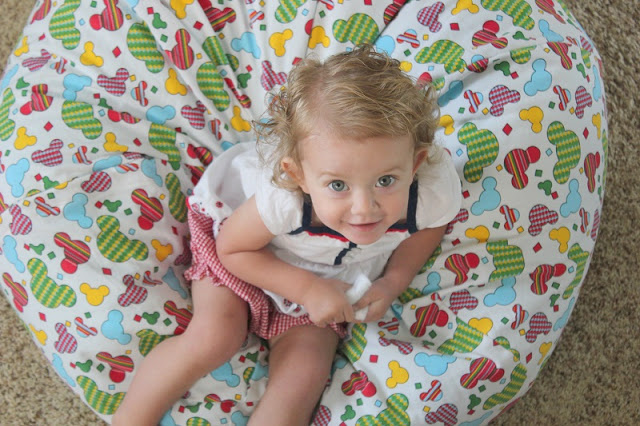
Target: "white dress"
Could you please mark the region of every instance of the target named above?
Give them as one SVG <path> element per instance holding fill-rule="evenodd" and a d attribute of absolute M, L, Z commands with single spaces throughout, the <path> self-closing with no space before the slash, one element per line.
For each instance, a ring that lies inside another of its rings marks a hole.
<path fill-rule="evenodd" d="M 276 186 L 271 182 L 272 168 L 261 164 L 255 143 L 239 143 L 215 158 L 205 171 L 188 200 L 191 209 L 211 217 L 214 221 L 214 237 L 223 220 L 245 201 L 254 195 L 259 213 L 266 227 L 275 237 L 268 246 L 280 259 L 326 278 L 335 278 L 351 284 L 364 274 L 371 282 L 380 276 L 390 256 L 400 243 L 418 230 L 446 225 L 459 213 L 461 202 L 461 185 L 450 155 L 438 147 L 432 148 L 440 152 L 433 155 L 438 161 L 426 162 L 419 168 L 416 181 L 411 185 L 406 222 L 393 225 L 377 242 L 367 245 L 358 245 L 351 242 L 340 234 L 325 226 L 311 226 L 312 206 L 299 192 L 293 192 Z M 279 310 L 294 317 L 306 314 L 305 309 L 271 292 L 265 291 L 274 301 Z"/>

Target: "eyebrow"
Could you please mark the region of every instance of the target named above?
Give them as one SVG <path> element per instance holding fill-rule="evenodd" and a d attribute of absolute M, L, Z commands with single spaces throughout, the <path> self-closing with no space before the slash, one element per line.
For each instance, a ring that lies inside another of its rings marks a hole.
<path fill-rule="evenodd" d="M 324 170 L 318 175 L 318 179 L 336 179 L 340 180 L 344 179 L 342 175 L 331 170 Z M 394 167 L 383 172 L 378 176 L 383 176 L 396 174 L 402 170 L 402 167 Z"/>

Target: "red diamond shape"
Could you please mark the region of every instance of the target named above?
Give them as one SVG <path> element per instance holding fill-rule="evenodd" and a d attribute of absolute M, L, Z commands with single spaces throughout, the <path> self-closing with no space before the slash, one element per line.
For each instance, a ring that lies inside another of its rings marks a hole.
<path fill-rule="evenodd" d="M 503 127 L 503 131 L 506 135 L 510 135 L 511 131 L 512 131 L 512 127 L 508 124 Z"/>
<path fill-rule="evenodd" d="M 44 127 L 44 128 L 47 132 L 51 130 L 53 127 L 53 125 L 49 122 L 47 122 L 45 126 Z"/>
<path fill-rule="evenodd" d="M 533 248 L 536 253 L 540 251 L 542 248 L 541 244 L 539 243 L 538 243 L 533 247 L 535 248 Z"/>
<path fill-rule="evenodd" d="M 378 356 L 376 355 L 371 355 L 370 358 L 370 362 L 373 363 L 377 363 L 378 359 Z"/>
<path fill-rule="evenodd" d="M 121 55 L 121 51 L 119 47 L 116 47 L 112 52 L 115 57 L 117 58 Z"/>
<path fill-rule="evenodd" d="M 108 276 L 112 275 L 112 273 L 111 269 L 107 268 L 103 268 L 103 274 L 106 275 L 110 275 Z"/>
<path fill-rule="evenodd" d="M 197 30 L 200 30 L 203 26 L 204 25 L 200 22 L 198 21 L 194 24 L 194 28 Z"/>
<path fill-rule="evenodd" d="M 46 322 L 46 315 L 43 313 L 39 313 L 39 317 L 41 321 Z"/>
<path fill-rule="evenodd" d="M 458 31 L 459 29 L 459 24 L 455 23 L 451 23 L 453 24 L 450 24 L 450 29 L 454 31 Z"/>

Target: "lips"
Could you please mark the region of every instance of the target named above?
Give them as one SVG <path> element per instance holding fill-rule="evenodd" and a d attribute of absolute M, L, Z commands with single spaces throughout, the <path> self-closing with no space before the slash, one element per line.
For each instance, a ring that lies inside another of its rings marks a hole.
<path fill-rule="evenodd" d="M 373 230 L 382 222 L 380 221 L 376 222 L 359 224 L 349 224 L 352 228 L 361 232 L 368 232 Z"/>

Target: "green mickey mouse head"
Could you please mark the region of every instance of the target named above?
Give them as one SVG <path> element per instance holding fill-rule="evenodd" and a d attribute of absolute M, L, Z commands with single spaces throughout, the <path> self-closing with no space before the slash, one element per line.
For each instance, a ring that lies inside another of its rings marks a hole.
<path fill-rule="evenodd" d="M 76 381 L 83 390 L 86 399 L 90 406 L 99 413 L 107 415 L 110 415 L 114 413 L 124 398 L 125 394 L 124 392 L 119 392 L 115 394 L 111 394 L 100 390 L 95 382 L 87 376 L 79 376 Z"/>
<path fill-rule="evenodd" d="M 431 46 L 423 48 L 415 57 L 416 62 L 420 64 L 431 63 L 442 64 L 448 74 L 455 72 L 463 71 L 466 66 L 466 62 L 461 58 L 464 53 L 464 48 L 451 40 L 438 40 Z"/>
<path fill-rule="evenodd" d="M 580 161 L 581 153 L 580 141 L 578 137 L 574 132 L 565 129 L 564 124 L 557 120 L 549 125 L 547 132 L 547 137 L 550 143 L 556 146 L 556 152 L 558 159 L 553 171 L 554 177 L 557 182 L 561 184 L 566 183 L 569 178 L 571 170 L 577 166 Z"/>
<path fill-rule="evenodd" d="M 377 39 L 379 32 L 377 24 L 368 14 L 356 13 L 349 18 L 348 21 L 338 20 L 333 24 L 333 32 L 336 39 L 341 42 L 351 41 L 355 46 L 363 43 L 371 43 Z"/>
<path fill-rule="evenodd" d="M 407 397 L 402 394 L 392 394 L 386 401 L 387 407 L 375 417 L 369 414 L 358 419 L 356 426 L 380 425 L 401 426 L 410 424 L 410 419 L 406 411 L 409 405 Z"/>
<path fill-rule="evenodd" d="M 11 89 L 7 88 L 4 92 L 2 96 L 2 100 L 0 104 L 0 140 L 5 141 L 12 135 L 15 128 L 15 122 L 9 118 L 9 112 L 11 107 L 15 102 L 15 98 Z"/>
<path fill-rule="evenodd" d="M 531 17 L 532 9 L 528 2 L 524 0 L 481 0 L 482 7 L 490 11 L 502 11 L 513 19 L 514 25 L 519 26 L 525 29 L 529 30 L 533 28 L 536 22 Z"/>
<path fill-rule="evenodd" d="M 61 305 L 68 307 L 75 305 L 76 301 L 76 293 L 72 288 L 66 285 L 58 285 L 53 279 L 48 276 L 48 268 L 44 262 L 36 258 L 31 258 L 27 264 L 27 268 L 32 276 L 30 286 L 32 292 L 36 299 L 44 306 L 48 308 L 56 308 Z"/>
<path fill-rule="evenodd" d="M 114 262 L 121 263 L 133 258 L 136 260 L 145 260 L 148 255 L 148 249 L 145 243 L 138 240 L 131 240 L 119 230 L 120 224 L 118 220 L 112 216 L 103 215 L 99 217 L 96 222 L 101 230 L 97 237 L 97 244 L 99 250 L 105 258 Z"/>
<path fill-rule="evenodd" d="M 73 101 L 64 101 L 62 108 L 62 118 L 66 125 L 74 129 L 82 131 L 83 135 L 88 139 L 96 139 L 102 134 L 102 125 L 100 121 L 94 117 L 93 107 L 90 105 L 85 103 Z"/>
<path fill-rule="evenodd" d="M 296 17 L 298 8 L 304 4 L 307 0 L 280 0 L 280 6 L 276 9 L 275 16 L 277 21 L 283 23 L 289 23 Z"/>
<path fill-rule="evenodd" d="M 147 25 L 143 23 L 136 23 L 131 26 L 127 35 L 127 45 L 132 55 L 137 59 L 144 62 L 148 70 L 153 73 L 159 73 L 164 67 L 164 59 L 162 54 L 158 51 L 155 40 Z"/>
<path fill-rule="evenodd" d="M 489 166 L 496 160 L 499 150 L 499 144 L 497 138 L 491 131 L 484 129 L 478 129 L 474 123 L 466 123 L 460 130 L 458 134 L 459 142 L 467 147 L 468 160 L 464 167 L 464 177 L 470 184 L 479 181 L 483 175 L 483 169 Z"/>
<path fill-rule="evenodd" d="M 75 49 L 78 45 L 80 41 L 80 31 L 76 28 L 77 26 L 74 13 L 80 6 L 81 0 L 65 0 L 63 5 L 56 11 L 51 20 L 49 27 L 50 32 L 53 37 L 54 38 L 62 41 L 64 48 L 71 50 Z"/>
<path fill-rule="evenodd" d="M 493 262 L 495 269 L 491 274 L 489 280 L 494 281 L 501 280 L 505 278 L 520 275 L 524 269 L 525 263 L 524 257 L 520 247 L 513 245 L 509 245 L 508 240 L 503 240 L 499 241 L 487 242 L 487 250 L 493 257 Z"/>

